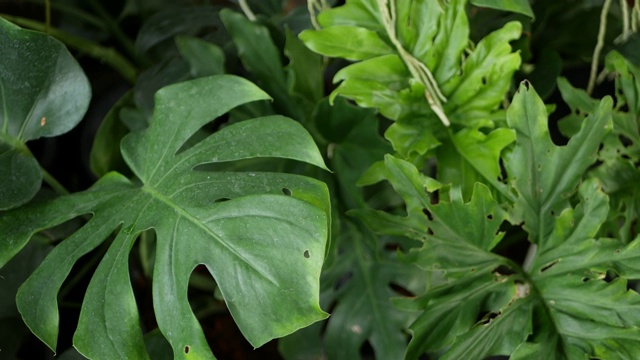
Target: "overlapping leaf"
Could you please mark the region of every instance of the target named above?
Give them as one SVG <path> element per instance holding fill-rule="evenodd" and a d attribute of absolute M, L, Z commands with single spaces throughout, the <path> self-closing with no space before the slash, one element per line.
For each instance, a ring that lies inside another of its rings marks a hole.
<path fill-rule="evenodd" d="M 296 175 L 251 172 L 237 173 L 197 171 L 197 165 L 264 157 L 277 157 L 302 161 L 324 168 L 323 160 L 308 133 L 295 121 L 278 116 L 249 120 L 226 127 L 192 146 L 185 147 L 185 142 L 204 124 L 243 103 L 268 98 L 266 94 L 247 81 L 236 77 L 223 75 L 198 79 L 164 88 L 157 93 L 153 120 L 147 130 L 126 135 L 122 143 L 123 157 L 140 180 L 140 186 L 116 173 L 109 173 L 87 191 L 3 214 L 0 225 L 7 237 L 0 242 L 0 263 L 4 264 L 26 243 L 34 232 L 51 227 L 80 215 L 91 214 L 91 218 L 85 225 L 55 248 L 20 289 L 17 297 L 19 310 L 30 329 L 54 350 L 58 332 L 57 291 L 76 261 L 101 243 L 113 232 L 118 232 L 90 282 L 84 301 L 73 345 L 84 355 L 93 358 L 147 358 L 134 297 L 128 274 L 129 251 L 140 232 L 152 228 L 158 237 L 153 278 L 154 309 L 160 329 L 173 348 L 175 358 L 213 358 L 198 322 L 187 301 L 187 285 L 192 269 L 203 263 L 214 277 L 236 322 L 248 341 L 256 347 L 275 337 L 283 336 L 327 316 L 318 306 L 319 277 L 327 238 L 328 198 L 326 187 L 320 182 Z"/>
<path fill-rule="evenodd" d="M 345 5 L 321 13 L 317 19 L 324 29 L 304 31 L 300 36 L 307 46 L 324 55 L 361 61 L 345 67 L 336 74 L 334 81 L 341 82 L 331 96 L 339 94 L 354 100 L 361 106 L 378 108 L 381 114 L 396 122 L 384 133 L 401 156 L 417 164 L 425 157 L 434 154 L 430 151 L 441 145 L 447 147 L 446 167 L 455 173 L 438 175 L 438 180 L 464 186 L 463 191 L 466 198 L 470 197 L 474 179 L 482 179 L 495 186 L 498 193 L 508 196 L 491 169 L 497 167 L 497 160 L 503 148 L 513 140 L 512 134 L 498 133 L 489 136 L 499 139 L 483 157 L 482 162 L 469 158 L 469 147 L 480 147 L 486 134 L 477 129 L 493 126 L 492 115 L 502 102 L 511 82 L 511 76 L 520 64 L 519 53 L 513 53 L 509 42 L 520 37 L 521 25 L 514 21 L 485 37 L 467 56 L 465 51 L 469 46 L 469 27 L 464 0 L 452 1 L 446 5 L 435 1 L 392 1 L 391 11 L 394 23 L 389 27 L 385 19 L 386 1 L 362 0 L 348 0 Z M 429 70 L 433 77 L 433 81 L 446 100 L 442 104 L 442 111 L 457 130 L 447 131 L 427 100 L 436 97 L 427 87 L 425 81 L 415 74 L 415 67 Z M 477 136 L 468 136 L 467 147 L 459 148 L 459 141 L 454 141 L 452 137 L 467 137 L 467 132 L 458 132 L 460 127 L 470 127 Z M 469 173 L 473 180 L 460 182 L 459 173 Z M 487 167 L 483 166 L 490 161 L 496 162 Z"/>
<path fill-rule="evenodd" d="M 635 164 L 640 158 L 640 132 L 638 122 L 640 111 L 638 107 L 638 96 L 640 85 L 638 78 L 640 70 L 624 58 L 618 52 L 613 51 L 606 56 L 606 65 L 608 70 L 617 73 L 616 86 L 618 90 L 616 106 L 612 114 L 613 124 L 612 132 L 603 140 L 603 146 L 598 155 L 601 164 L 590 172 L 594 177 L 598 178 L 611 200 L 611 211 L 608 220 L 601 229 L 601 233 L 610 236 L 617 235 L 625 242 L 631 241 L 637 232 L 638 228 L 637 221 L 640 205 L 640 190 L 638 183 L 640 176 Z M 590 97 L 585 91 L 574 88 L 565 78 L 558 79 L 558 85 L 564 100 L 570 107 L 573 112 L 560 121 L 560 128 L 567 137 L 573 135 L 579 128 L 582 123 L 583 115 L 593 110 L 598 102 Z"/>
<path fill-rule="evenodd" d="M 517 218 L 521 218 L 531 241 L 542 247 L 553 228 L 554 217 L 567 207 L 569 197 L 590 165 L 596 160 L 596 155 L 600 144 L 611 128 L 611 112 L 612 102 L 611 98 L 604 98 L 585 121 L 580 131 L 563 147 L 555 146 L 550 138 L 547 123 L 547 115 L 544 105 L 533 88 L 526 80 L 520 86 L 507 113 L 507 120 L 511 128 L 515 130 L 518 145 L 507 158 L 506 167 L 510 177 L 510 182 L 519 195 L 514 207 Z"/>
<path fill-rule="evenodd" d="M 0 48 L 3 54 L 3 59 L 0 63 L 0 167 L 0 210 L 15 207 L 29 201 L 40 188 L 42 174 L 38 163 L 26 146 L 27 141 L 45 137 L 53 137 L 69 131 L 79 123 L 87 109 L 91 96 L 91 90 L 88 80 L 81 68 L 62 43 L 45 34 L 19 28 L 0 17 Z"/>
<path fill-rule="evenodd" d="M 444 358 L 478 358 L 505 351 L 511 351 L 527 337 L 531 330 L 531 304 L 523 299 L 523 276 L 513 275 L 516 267 L 509 260 L 491 252 L 503 236 L 498 230 L 506 214 L 492 197 L 486 185 L 477 184 L 470 202 L 465 203 L 458 188 L 449 192 L 451 198 L 434 205 L 428 193 L 438 189 L 438 184 L 420 174 L 412 164 L 388 155 L 385 159 L 386 178 L 406 202 L 407 216 L 401 217 L 371 210 L 358 212 L 359 216 L 377 230 L 412 237 L 424 242 L 423 247 L 404 256 L 405 262 L 414 263 L 433 274 L 442 274 L 447 281 L 432 284 L 425 294 L 418 299 L 398 302 L 404 308 L 423 311 L 411 327 L 413 337 L 406 354 L 407 358 L 418 358 L 423 352 L 435 352 L 449 348 Z M 475 341 L 482 343 L 484 347 L 470 346 Z M 479 318 L 483 319 L 476 325 Z"/>

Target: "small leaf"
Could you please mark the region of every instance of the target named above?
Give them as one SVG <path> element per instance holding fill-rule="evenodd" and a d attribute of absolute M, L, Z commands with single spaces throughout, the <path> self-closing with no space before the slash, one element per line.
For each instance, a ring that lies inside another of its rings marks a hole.
<path fill-rule="evenodd" d="M 300 39 L 312 50 L 325 56 L 340 57 L 350 60 L 363 60 L 378 56 L 390 54 L 394 51 L 373 31 L 353 26 L 334 26 L 325 29 L 313 31 L 303 31 L 300 35 Z M 339 42 L 334 41 L 339 38 Z"/>
<path fill-rule="evenodd" d="M 472 4 L 477 6 L 491 8 L 499 10 L 515 12 L 534 18 L 534 14 L 528 0 L 471 0 Z"/>
<path fill-rule="evenodd" d="M 42 176 L 38 163 L 31 154 L 26 145 L 27 141 L 45 137 L 53 137 L 67 132 L 78 124 L 87 110 L 91 96 L 91 87 L 81 68 L 61 42 L 45 34 L 21 29 L 0 17 L 0 48 L 4 55 L 0 67 L 0 98 L 2 111 L 0 115 L 0 168 L 2 169 L 0 193 L 0 210 L 16 207 L 30 200 L 40 188 Z"/>

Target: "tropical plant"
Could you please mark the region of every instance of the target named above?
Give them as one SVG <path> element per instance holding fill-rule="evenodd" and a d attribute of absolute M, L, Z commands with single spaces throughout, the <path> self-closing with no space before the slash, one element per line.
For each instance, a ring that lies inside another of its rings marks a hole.
<path fill-rule="evenodd" d="M 63 358 L 243 358 L 248 355 L 225 341 L 230 330 L 214 332 L 210 327 L 230 316 L 249 345 L 273 358 L 275 348 L 284 359 L 419 359 L 485 359 L 500 355 L 516 359 L 633 359 L 640 350 L 639 250 L 640 72 L 637 48 L 640 4 L 634 1 L 569 3 L 546 0 L 526 1 L 310 0 L 302 7 L 291 1 L 185 2 L 127 1 L 120 5 L 68 0 L 44 5 L 45 23 L 7 13 L 0 20 L 0 86 L 3 110 L 0 114 L 0 290 L 0 355 L 10 358 L 52 355 L 27 349 L 30 333 Z M 99 59 L 126 83 L 101 116 L 86 162 L 96 181 L 86 189 L 58 179 L 47 167 L 41 138 L 62 138 L 95 108 L 95 77 L 85 75 L 86 56 Z M 73 307 L 77 322 L 67 319 Z"/>

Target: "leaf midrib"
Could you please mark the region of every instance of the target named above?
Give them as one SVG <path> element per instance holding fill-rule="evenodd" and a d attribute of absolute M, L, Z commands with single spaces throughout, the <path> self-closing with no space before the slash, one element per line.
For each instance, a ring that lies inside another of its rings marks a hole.
<path fill-rule="evenodd" d="M 252 262 L 227 243 L 224 239 L 214 232 L 195 216 L 190 213 L 152 187 L 145 185 L 140 189 L 144 192 L 163 203 L 172 209 L 176 211 L 179 215 L 187 220 L 209 235 L 213 238 L 228 251 L 239 259 L 263 278 L 276 286 L 279 286 L 278 281 L 258 267 L 254 266 Z"/>

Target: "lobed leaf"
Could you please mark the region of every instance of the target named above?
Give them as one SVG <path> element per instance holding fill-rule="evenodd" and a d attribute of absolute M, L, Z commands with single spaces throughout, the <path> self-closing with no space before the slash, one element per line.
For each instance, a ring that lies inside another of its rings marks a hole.
<path fill-rule="evenodd" d="M 516 131 L 516 140 L 518 144 L 507 158 L 506 167 L 512 186 L 518 193 L 514 208 L 516 218 L 524 220 L 524 229 L 530 234 L 528 239 L 542 247 L 552 230 L 555 216 L 568 206 L 568 198 L 589 166 L 595 161 L 599 145 L 605 136 L 611 129 L 611 114 L 612 100 L 608 97 L 602 100 L 598 107 L 585 121 L 579 133 L 572 137 L 565 147 L 557 147 L 550 139 L 547 125 L 546 112 L 543 102 L 529 83 L 525 81 L 520 86 L 507 113 L 507 121 L 510 127 Z"/>
<path fill-rule="evenodd" d="M 5 264 L 37 231 L 49 228 L 80 215 L 91 214 L 91 220 L 56 247 L 20 289 L 17 298 L 19 310 L 30 329 L 51 348 L 55 349 L 58 331 L 57 292 L 76 261 L 103 242 L 112 232 L 116 234 L 87 289 L 73 343 L 83 356 L 101 358 L 124 357 L 134 354 L 138 358 L 147 358 L 134 297 L 128 273 L 129 253 L 141 231 L 153 229 L 157 237 L 153 282 L 153 304 L 159 328 L 172 347 L 175 358 L 213 358 L 198 322 L 191 310 L 187 297 L 188 280 L 196 265 L 204 264 L 215 279 L 233 317 L 249 342 L 257 347 L 273 338 L 283 336 L 326 317 L 318 305 L 319 279 L 328 231 L 328 195 L 326 187 L 318 181 L 297 175 L 248 172 L 240 173 L 199 171 L 197 165 L 252 158 L 275 157 L 299 160 L 324 168 L 323 160 L 308 133 L 295 121 L 279 116 L 245 121 L 228 126 L 190 147 L 184 148 L 184 143 L 207 122 L 246 102 L 267 98 L 266 94 L 247 81 L 233 76 L 223 75 L 203 78 L 166 87 L 158 92 L 152 122 L 145 131 L 128 134 L 122 141 L 123 157 L 143 184 L 137 185 L 117 173 L 109 173 L 87 191 L 3 214 L 0 225 L 9 236 L 0 243 L 0 264 Z"/>

